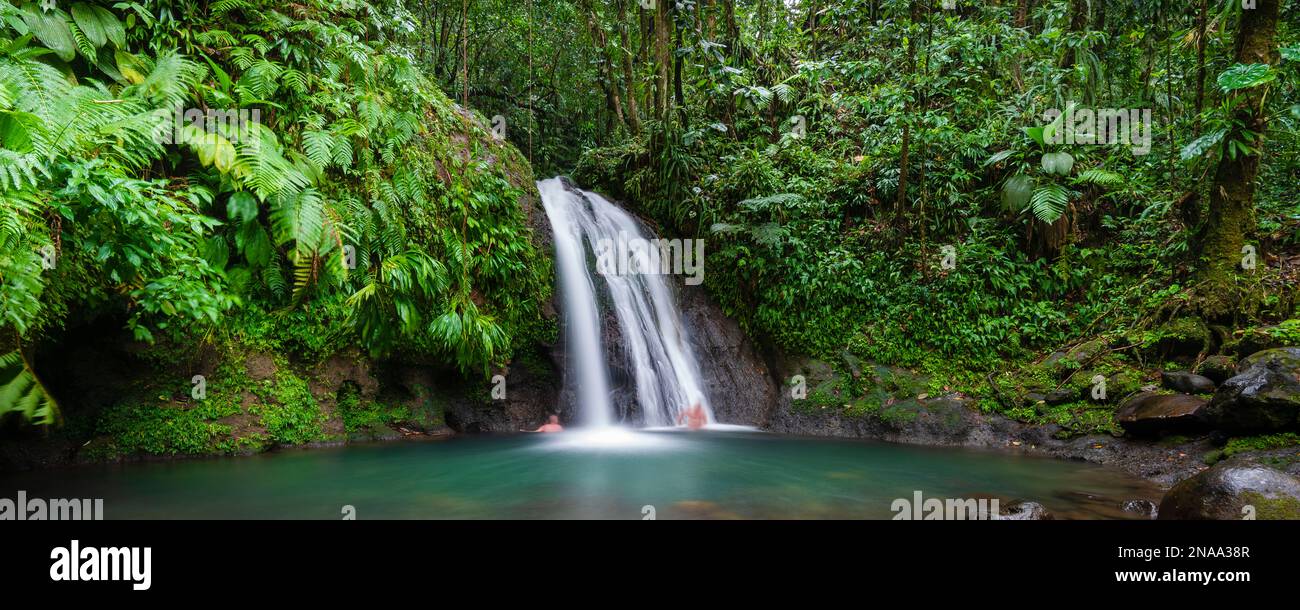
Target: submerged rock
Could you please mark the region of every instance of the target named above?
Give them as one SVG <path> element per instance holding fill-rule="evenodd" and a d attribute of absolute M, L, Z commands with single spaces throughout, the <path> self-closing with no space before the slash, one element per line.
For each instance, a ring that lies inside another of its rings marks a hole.
<path fill-rule="evenodd" d="M 1217 428 L 1233 432 L 1246 432 L 1285 429 L 1300 425 L 1300 348 L 1290 347 L 1262 351 L 1247 357 L 1238 366 L 1238 374 L 1224 382 L 1202 414 L 1204 420 Z"/>
<path fill-rule="evenodd" d="M 1161 394 L 1153 392 L 1145 392 L 1134 396 L 1125 401 L 1116 412 L 1115 419 L 1126 431 L 1133 433 L 1151 433 L 1161 431 L 1194 429 L 1203 425 L 1197 415 L 1208 403 L 1206 399 L 1184 394 Z"/>
<path fill-rule="evenodd" d="M 1028 501 L 1018 501 L 1001 508 L 998 520 L 1054 520 L 1053 515 L 1042 505 L 1036 502 Z"/>
<path fill-rule="evenodd" d="M 1222 463 L 1174 486 L 1161 501 L 1157 519 L 1166 520 L 1183 519 L 1187 520 L 1300 519 L 1300 480 L 1280 471 L 1257 465 L 1242 465 Z"/>
<path fill-rule="evenodd" d="M 1205 393 L 1212 393 L 1216 387 L 1216 383 L 1208 377 L 1184 371 L 1167 371 L 1161 373 L 1161 380 L 1165 387 L 1181 392 L 1192 394 Z"/>
<path fill-rule="evenodd" d="M 1126 500 L 1121 505 L 1122 510 L 1126 512 L 1132 513 L 1144 516 L 1148 518 L 1155 518 L 1158 514 L 1158 505 L 1150 500 L 1138 499 L 1136 500 Z"/>

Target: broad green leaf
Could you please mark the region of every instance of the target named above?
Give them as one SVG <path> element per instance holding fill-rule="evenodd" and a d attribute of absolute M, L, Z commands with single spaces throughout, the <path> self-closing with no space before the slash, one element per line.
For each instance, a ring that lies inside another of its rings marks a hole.
<path fill-rule="evenodd" d="M 1033 140 L 1041 146 L 1045 146 L 1044 133 L 1044 127 L 1027 127 L 1022 130 Z"/>
<path fill-rule="evenodd" d="M 1025 208 L 1035 188 L 1035 183 L 1032 177 L 1022 174 L 1018 174 L 1009 178 L 1006 182 L 1003 189 L 1002 198 L 1005 207 L 1008 211 L 1017 212 Z"/>
<path fill-rule="evenodd" d="M 1180 154 L 1181 160 L 1187 160 L 1199 157 L 1216 144 L 1221 141 L 1227 131 L 1226 129 L 1221 129 L 1214 132 L 1206 134 L 1198 138 L 1187 145 L 1181 150 Z"/>
<path fill-rule="evenodd" d="M 1055 153 L 1047 153 L 1042 156 L 1041 163 L 1043 168 L 1047 173 L 1059 175 L 1068 175 L 1073 167 L 1074 159 L 1071 155 L 1065 152 L 1059 152 Z"/>
<path fill-rule="evenodd" d="M 1217 83 L 1222 91 L 1227 92 L 1253 87 L 1270 82 L 1276 79 L 1276 74 L 1268 64 L 1235 64 L 1219 75 L 1217 79 Z"/>
<path fill-rule="evenodd" d="M 1010 157 L 1015 152 L 1011 150 L 1005 150 L 994 154 L 982 164 L 986 166 L 994 164 L 1002 161 Z"/>
<path fill-rule="evenodd" d="M 101 23 L 104 27 L 109 41 L 117 48 L 126 48 L 126 29 L 120 20 L 111 12 L 101 6 L 94 6 L 95 10 L 99 17 Z"/>
<path fill-rule="evenodd" d="M 250 193 L 243 191 L 232 193 L 227 204 L 227 209 L 228 217 L 233 220 L 248 221 L 255 219 L 258 214 L 258 206 L 256 198 Z"/>
<path fill-rule="evenodd" d="M 39 41 L 54 52 L 62 61 L 70 61 L 76 57 L 76 46 L 64 12 L 56 9 L 48 13 L 42 12 L 35 4 L 29 4 L 23 8 L 23 19 L 26 25 Z"/>
<path fill-rule="evenodd" d="M 114 54 L 118 70 L 127 81 L 133 84 L 142 84 L 145 80 L 147 71 L 141 61 L 131 54 L 124 51 L 118 51 Z"/>
<path fill-rule="evenodd" d="M 1300 45 L 1293 45 L 1293 46 L 1280 49 L 1281 58 L 1291 61 L 1300 61 Z"/>
<path fill-rule="evenodd" d="M 90 41 L 97 47 L 103 47 L 108 41 L 107 32 L 94 6 L 81 2 L 72 5 L 71 12 L 73 20 Z"/>

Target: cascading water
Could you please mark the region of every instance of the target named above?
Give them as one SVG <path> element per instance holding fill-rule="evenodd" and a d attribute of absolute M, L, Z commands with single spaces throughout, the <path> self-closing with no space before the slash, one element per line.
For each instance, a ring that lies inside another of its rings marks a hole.
<path fill-rule="evenodd" d="M 573 384 L 584 423 L 596 427 L 613 425 L 614 415 L 609 373 L 602 342 L 599 294 L 607 296 L 623 338 L 625 357 L 634 376 L 637 407 L 643 424 L 653 427 L 674 425 L 683 409 L 699 402 L 711 424 L 714 420 L 702 383 L 698 365 L 687 339 L 675 296 L 664 274 L 622 271 L 612 268 L 593 274 L 592 269 L 597 254 L 610 244 L 651 239 L 631 215 L 595 193 L 569 187 L 558 177 L 537 183 L 553 232 L 568 351 L 567 383 Z"/>

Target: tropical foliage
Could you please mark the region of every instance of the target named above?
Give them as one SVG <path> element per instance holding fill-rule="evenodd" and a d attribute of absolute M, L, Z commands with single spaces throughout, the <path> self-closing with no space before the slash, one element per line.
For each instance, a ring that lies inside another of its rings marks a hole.
<path fill-rule="evenodd" d="M 57 340 L 68 321 L 120 316 L 138 341 L 175 343 L 238 340 L 271 324 L 303 323 L 291 312 L 344 308 L 297 334 L 343 337 L 337 344 L 359 343 L 374 355 L 421 354 L 479 374 L 508 360 L 549 288 L 548 266 L 533 245 L 518 201 L 532 176 L 521 154 L 492 140 L 481 117 L 463 112 L 427 79 L 410 46 L 413 16 L 401 2 L 227 0 L 211 3 L 158 0 L 145 2 L 0 3 L 0 336 L 2 363 L 0 412 L 15 410 L 34 422 L 49 423 L 59 414 L 26 357 L 45 341 Z"/>

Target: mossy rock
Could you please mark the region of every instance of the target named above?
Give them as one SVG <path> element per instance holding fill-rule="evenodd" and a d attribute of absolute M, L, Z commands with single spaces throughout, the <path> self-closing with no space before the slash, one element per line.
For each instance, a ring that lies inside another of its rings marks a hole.
<path fill-rule="evenodd" d="M 1257 353 L 1243 360 L 1238 368 L 1239 374 L 1227 380 L 1220 386 L 1205 413 L 1206 421 L 1223 430 L 1236 433 L 1293 429 L 1300 426 L 1300 348 L 1282 348 Z"/>
<path fill-rule="evenodd" d="M 1224 462 L 1174 486 L 1161 501 L 1158 516 L 1162 520 L 1239 520 L 1244 518 L 1265 519 L 1300 519 L 1300 480 L 1278 470 L 1258 465 L 1247 465 Z"/>
<path fill-rule="evenodd" d="M 1081 366 L 1086 365 L 1100 355 L 1106 350 L 1107 346 L 1106 342 L 1099 339 L 1086 342 L 1074 348 L 1067 352 L 1065 358 Z"/>
<path fill-rule="evenodd" d="M 1283 347 L 1287 337 L 1282 333 L 1278 332 L 1278 327 L 1265 326 L 1249 328 L 1241 330 L 1224 347 L 1225 352 L 1241 357 L 1245 357 L 1258 352 Z"/>
<path fill-rule="evenodd" d="M 1236 360 L 1229 356 L 1223 355 L 1215 355 L 1207 358 L 1196 368 L 1195 372 L 1210 379 L 1216 384 L 1221 384 L 1229 378 L 1236 374 Z"/>
<path fill-rule="evenodd" d="M 1182 362 L 1188 362 L 1196 358 L 1199 354 L 1210 352 L 1215 344 L 1212 333 L 1200 318 L 1188 317 L 1169 321 L 1156 329 L 1142 344 L 1154 351 L 1153 356 L 1162 359 L 1169 359 Z"/>

